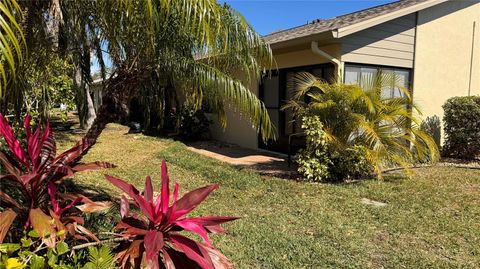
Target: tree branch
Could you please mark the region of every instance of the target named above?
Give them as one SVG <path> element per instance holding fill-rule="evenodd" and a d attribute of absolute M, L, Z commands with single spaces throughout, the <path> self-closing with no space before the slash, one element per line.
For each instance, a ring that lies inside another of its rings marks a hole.
<path fill-rule="evenodd" d="M 121 242 L 130 240 L 130 237 L 120 237 L 118 238 L 111 239 L 95 242 L 87 243 L 75 246 L 70 249 L 73 250 L 78 250 L 92 246 L 94 246 L 106 244 L 118 242 Z"/>

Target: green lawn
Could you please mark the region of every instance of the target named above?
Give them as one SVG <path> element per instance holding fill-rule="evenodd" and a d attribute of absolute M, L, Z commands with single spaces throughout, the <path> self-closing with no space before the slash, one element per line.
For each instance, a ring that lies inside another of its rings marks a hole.
<path fill-rule="evenodd" d="M 242 219 L 226 225 L 229 234 L 212 236 L 214 244 L 239 268 L 480 268 L 480 171 L 474 170 L 439 167 L 414 170 L 414 178 L 409 180 L 401 173 L 387 176 L 385 181 L 365 181 L 354 184 L 310 184 L 262 177 L 251 171 L 237 168 L 191 152 L 181 142 L 135 135 L 125 135 L 127 128 L 117 125 L 110 125 L 86 157 L 84 161 L 102 160 L 112 162 L 120 166 L 107 172 L 128 179 L 141 188 L 145 175 L 153 175 L 158 186 L 159 165 L 163 158 L 168 161 L 171 178 L 179 182 L 183 192 L 211 183 L 218 183 L 222 186 L 197 210 L 195 214 L 238 216 Z M 103 189 L 112 194 L 118 193 L 102 176 L 105 171 L 96 171 L 77 176 L 78 181 L 87 188 Z M 362 197 L 387 203 L 387 207 L 376 207 L 360 203 Z M 73 143 L 69 136 L 61 136 L 62 147 Z"/>

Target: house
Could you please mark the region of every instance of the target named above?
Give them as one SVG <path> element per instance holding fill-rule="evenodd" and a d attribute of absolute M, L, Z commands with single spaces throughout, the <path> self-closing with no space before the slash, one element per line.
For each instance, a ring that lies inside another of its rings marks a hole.
<path fill-rule="evenodd" d="M 215 123 L 212 129 L 213 138 L 249 148 L 285 152 L 288 147 L 288 136 L 299 131 L 299 126 L 293 122 L 291 113 L 279 109 L 289 97 L 289 91 L 286 86 L 287 80 L 299 71 L 307 71 L 326 79 L 336 76 L 340 78 L 346 83 L 362 83 L 362 77 L 375 71 L 394 72 L 413 93 L 414 101 L 420 105 L 424 116 L 443 115 L 442 106 L 447 99 L 453 96 L 480 95 L 480 0 L 404 0 L 329 19 L 320 19 L 299 27 L 273 33 L 264 37 L 271 46 L 278 69 L 271 76 L 247 86 L 265 103 L 272 121 L 279 132 L 277 141 L 264 144 L 245 116 L 232 109 L 227 111 L 228 125 L 225 130 Z"/>

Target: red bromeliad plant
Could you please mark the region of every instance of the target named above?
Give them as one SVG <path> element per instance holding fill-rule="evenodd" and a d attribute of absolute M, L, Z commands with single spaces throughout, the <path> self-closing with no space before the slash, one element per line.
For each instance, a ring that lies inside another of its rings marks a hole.
<path fill-rule="evenodd" d="M 77 172 L 95 169 L 114 167 L 111 163 L 97 162 L 86 164 L 79 164 L 78 160 L 84 151 L 92 145 L 86 140 L 82 140 L 73 147 L 56 157 L 56 143 L 48 121 L 42 131 L 40 125 L 33 133 L 30 127 L 31 117 L 27 115 L 24 122 L 24 127 L 26 134 L 26 148 L 23 147 L 16 137 L 13 130 L 4 117 L 0 113 L 0 135 L 8 146 L 9 152 L 0 150 L 0 161 L 7 174 L 0 174 L 0 183 L 2 187 L 0 194 L 1 207 L 6 208 L 0 215 L 0 243 L 2 242 L 10 227 L 17 216 L 20 218 L 20 222 L 27 228 L 31 226 L 35 229 L 40 219 L 46 220 L 52 218 L 61 220 L 61 214 L 77 203 L 81 202 L 88 208 L 95 207 L 100 208 L 102 204 L 95 203 L 83 196 L 75 195 L 66 198 L 72 201 L 66 208 L 60 209 L 60 203 L 55 196 L 58 184 L 65 178 L 73 175 Z M 7 189 L 12 190 L 11 194 L 5 193 Z M 76 220 L 69 218 L 70 222 Z M 51 215 L 50 217 L 44 213 Z"/>
<path fill-rule="evenodd" d="M 162 181 L 160 193 L 155 199 L 150 176 L 146 178 L 143 195 L 132 185 L 118 178 L 106 175 L 107 180 L 122 190 L 132 198 L 134 203 L 140 209 L 140 216 L 129 211 L 129 202 L 124 195 L 121 200 L 121 214 L 122 220 L 116 227 L 122 230 L 121 235 L 131 239 L 119 245 L 117 255 L 121 268 L 141 268 L 142 260 L 145 259 L 147 268 L 152 269 L 198 268 L 209 269 L 234 268 L 226 258 L 210 244 L 207 233 L 220 233 L 225 231 L 219 224 L 238 219 L 234 217 L 195 217 L 189 218 L 185 216 L 198 206 L 214 190 L 219 186 L 216 184 L 197 189 L 178 199 L 179 185 L 175 183 L 172 202 L 170 206 L 169 178 L 165 161 L 162 162 L 161 177 Z M 203 240 L 203 244 L 186 237 L 179 232 L 186 231 L 198 234 Z"/>

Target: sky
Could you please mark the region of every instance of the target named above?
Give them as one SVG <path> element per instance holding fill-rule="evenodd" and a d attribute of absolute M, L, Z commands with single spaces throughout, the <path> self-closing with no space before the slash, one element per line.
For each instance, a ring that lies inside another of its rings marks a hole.
<path fill-rule="evenodd" d="M 316 19 L 325 19 L 357 11 L 379 5 L 389 3 L 395 1 L 379 0 L 275 0 L 226 0 L 225 2 L 242 14 L 258 33 L 265 35 L 279 30 L 283 30 L 298 26 L 303 25 Z"/>

